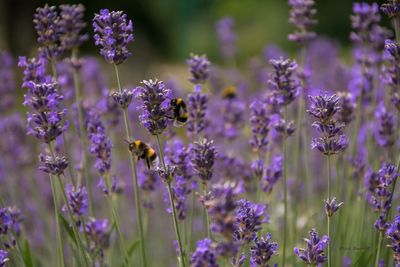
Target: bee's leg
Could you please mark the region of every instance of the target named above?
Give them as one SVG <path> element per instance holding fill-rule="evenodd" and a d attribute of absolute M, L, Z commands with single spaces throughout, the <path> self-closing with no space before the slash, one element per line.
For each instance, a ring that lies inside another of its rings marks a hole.
<path fill-rule="evenodd" d="M 147 157 L 146 159 L 146 163 L 148 168 L 150 169 L 150 161 Z"/>

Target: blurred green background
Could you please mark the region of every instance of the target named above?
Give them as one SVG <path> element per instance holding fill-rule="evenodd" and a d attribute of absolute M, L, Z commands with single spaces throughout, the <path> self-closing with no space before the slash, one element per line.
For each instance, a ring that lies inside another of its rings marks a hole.
<path fill-rule="evenodd" d="M 47 3 L 51 5 L 79 3 L 86 5 L 86 12 L 87 30 L 92 34 L 91 21 L 94 13 L 103 8 L 125 11 L 134 24 L 134 33 L 136 40 L 132 47 L 134 54 L 145 64 L 149 60 L 174 63 L 180 62 L 187 57 L 190 52 L 206 53 L 213 62 L 219 62 L 218 47 L 214 29 L 215 21 L 224 16 L 232 16 L 236 21 L 236 30 L 239 37 L 238 42 L 239 62 L 249 57 L 259 54 L 264 46 L 269 43 L 274 43 L 289 51 L 293 51 L 297 47 L 287 41 L 287 35 L 292 29 L 288 22 L 289 10 L 287 0 L 140 0 L 97 1 L 93 0 L 68 1 L 17 0 L 0 0 L 0 49 L 10 50 L 15 55 L 32 55 L 36 44 L 32 18 L 36 8 Z M 344 47 L 348 47 L 349 43 L 350 22 L 349 17 L 353 1 L 349 0 L 316 0 L 318 24 L 315 29 L 318 34 L 331 37 L 339 41 Z M 98 50 L 94 46 L 94 42 L 87 42 L 82 49 L 85 53 L 96 54 Z M 387 20 L 383 17 L 383 23 L 388 24 Z"/>

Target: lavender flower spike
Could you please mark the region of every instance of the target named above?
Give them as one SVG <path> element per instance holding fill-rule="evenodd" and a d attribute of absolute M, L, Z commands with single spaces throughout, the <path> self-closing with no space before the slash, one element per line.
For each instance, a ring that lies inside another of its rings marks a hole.
<path fill-rule="evenodd" d="M 332 217 L 334 213 L 336 213 L 340 207 L 343 203 L 344 202 L 337 203 L 335 198 L 334 196 L 331 200 L 327 199 L 326 201 L 325 199 L 325 212 L 328 217 Z"/>
<path fill-rule="evenodd" d="M 80 217 L 86 215 L 88 211 L 88 204 L 89 200 L 88 198 L 88 194 L 85 187 L 83 186 L 74 187 L 70 184 L 67 184 L 66 188 L 66 192 L 68 203 L 69 206 L 72 213 L 75 218 L 73 219 L 77 220 L 77 224 L 80 225 Z"/>
<path fill-rule="evenodd" d="M 396 0 L 387 0 L 387 2 L 381 5 L 381 11 L 386 14 L 389 18 L 396 18 L 399 16 L 400 12 L 400 3 Z"/>
<path fill-rule="evenodd" d="M 99 14 L 95 14 L 93 21 L 95 45 L 101 47 L 100 54 L 110 63 L 118 65 L 124 62 L 131 54 L 127 47 L 134 39 L 132 32 L 132 24 L 131 20 L 127 21 L 126 16 L 122 11 L 110 11 L 106 9 L 101 9 Z"/>
<path fill-rule="evenodd" d="M 309 239 L 305 238 L 304 240 L 308 247 L 304 249 L 295 247 L 294 252 L 301 260 L 310 265 L 315 265 L 322 264 L 327 261 L 327 257 L 324 254 L 324 250 L 327 245 L 328 245 L 329 241 L 329 237 L 325 235 L 321 239 L 315 229 L 313 229 L 308 233 L 310 234 L 310 238 Z"/>
<path fill-rule="evenodd" d="M 7 251 L 3 250 L 0 250 L 0 267 L 5 267 L 7 262 L 9 262 L 9 260 L 10 260 L 8 256 L 9 256 Z"/>
<path fill-rule="evenodd" d="M 274 242 L 271 242 L 271 234 L 267 233 L 265 237 L 266 238 L 262 237 L 259 239 L 256 237 L 254 240 L 254 244 L 250 249 L 250 259 L 251 267 L 268 267 L 273 266 L 268 264 L 268 263 L 273 255 L 277 255 L 278 253 L 278 243 Z"/>
<path fill-rule="evenodd" d="M 208 60 L 206 55 L 199 56 L 199 55 L 194 54 L 190 54 L 190 58 L 186 61 L 189 67 L 189 70 L 192 76 L 188 80 L 194 84 L 202 84 L 206 82 L 208 78 L 210 66 L 210 62 Z"/>
<path fill-rule="evenodd" d="M 274 75 L 268 81 L 273 91 L 273 97 L 276 103 L 280 105 L 285 106 L 289 104 L 296 98 L 299 93 L 299 82 L 294 79 L 293 75 L 298 65 L 294 60 L 286 59 L 282 57 L 278 59 L 274 59 L 270 60 L 270 64 L 274 67 Z"/>
<path fill-rule="evenodd" d="M 398 213 L 395 218 L 393 222 L 391 223 L 386 231 L 386 236 L 390 241 L 390 245 L 388 245 L 392 250 L 393 252 L 394 262 L 396 266 L 400 265 L 400 206 L 398 209 Z"/>
<path fill-rule="evenodd" d="M 195 173 L 202 181 L 204 183 L 206 183 L 212 178 L 214 162 L 217 154 L 212 140 L 210 141 L 204 139 L 200 142 L 195 142 L 191 149 L 191 163 Z"/>
<path fill-rule="evenodd" d="M 233 30 L 234 25 L 235 27 L 235 22 L 233 18 L 229 17 L 225 17 L 216 22 L 216 27 L 218 38 L 220 45 L 221 53 L 225 60 L 232 60 L 235 54 L 236 50 L 235 44 L 237 37 Z"/>
<path fill-rule="evenodd" d="M 167 127 L 172 118 L 170 105 L 172 94 L 170 89 L 166 88 L 165 83 L 156 79 L 154 80 L 145 80 L 142 82 L 142 86 L 137 87 L 134 91 L 135 98 L 136 96 L 141 102 L 137 109 L 142 111 L 139 119 L 145 128 L 153 135 L 158 135 L 162 133 Z"/>
<path fill-rule="evenodd" d="M 270 128 L 270 118 L 268 114 L 266 104 L 262 103 L 256 100 L 251 103 L 250 107 L 251 113 L 250 121 L 251 125 L 252 135 L 250 143 L 254 150 L 259 151 L 266 151 L 268 143 L 268 135 Z"/>
<path fill-rule="evenodd" d="M 314 7 L 315 3 L 314 0 L 289 0 L 289 4 L 292 8 L 290 12 L 290 17 L 289 21 L 296 29 L 294 33 L 288 35 L 288 40 L 300 43 L 304 43 L 310 41 L 316 37 L 316 33 L 309 30 L 314 25 L 318 22 L 312 18 L 316 15 L 316 10 Z"/>
<path fill-rule="evenodd" d="M 197 135 L 201 133 L 206 127 L 206 122 L 205 117 L 207 108 L 208 96 L 201 93 L 201 85 L 195 85 L 193 93 L 189 95 L 188 107 L 189 113 L 189 117 L 187 129 L 191 134 Z"/>
<path fill-rule="evenodd" d="M 202 240 L 199 240 L 197 243 L 196 250 L 191 254 L 190 259 L 190 267 L 218 267 L 219 265 L 217 264 L 216 255 L 215 249 L 213 247 L 212 242 L 210 239 L 206 238 Z"/>
<path fill-rule="evenodd" d="M 71 50 L 80 46 L 84 42 L 88 40 L 88 34 L 83 34 L 82 31 L 86 25 L 84 21 L 84 15 L 85 7 L 81 4 L 77 4 L 73 5 L 60 5 L 60 20 L 59 25 L 61 33 L 60 39 L 61 45 L 65 50 Z"/>

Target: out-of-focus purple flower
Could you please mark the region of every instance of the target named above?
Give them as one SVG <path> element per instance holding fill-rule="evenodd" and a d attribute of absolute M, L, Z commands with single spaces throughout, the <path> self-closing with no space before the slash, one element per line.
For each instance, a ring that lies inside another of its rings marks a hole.
<path fill-rule="evenodd" d="M 281 116 L 281 114 L 275 114 L 275 115 L 271 117 L 271 124 L 272 126 L 275 130 L 278 133 L 285 136 L 286 137 L 290 136 L 295 132 L 296 128 L 293 120 L 291 121 L 285 121 Z"/>
<path fill-rule="evenodd" d="M 86 223 L 84 230 L 89 239 L 91 243 L 90 246 L 90 250 L 99 252 L 100 253 L 100 257 L 103 257 L 103 249 L 107 248 L 109 245 L 109 224 L 107 219 L 100 220 L 92 218 L 89 218 L 89 219 Z"/>
<path fill-rule="evenodd" d="M 339 106 L 340 106 L 339 110 L 337 114 L 338 118 L 338 120 L 348 125 L 354 118 L 355 117 L 356 101 L 353 95 L 349 92 L 340 92 L 338 93 L 339 101 Z"/>
<path fill-rule="evenodd" d="M 13 231 L 14 231 L 16 235 L 19 235 L 21 231 L 21 222 L 25 221 L 24 220 L 24 218 L 20 210 L 15 206 L 11 206 L 6 208 L 11 218 Z"/>
<path fill-rule="evenodd" d="M 254 240 L 257 234 L 262 228 L 262 223 L 267 223 L 269 218 L 266 212 L 266 205 L 253 203 L 245 199 L 240 199 L 237 204 L 235 229 L 234 234 L 235 239 L 243 244 L 247 244 Z"/>
<path fill-rule="evenodd" d="M 205 129 L 206 125 L 205 117 L 207 108 L 208 97 L 206 94 L 202 94 L 201 89 L 202 89 L 200 85 L 196 85 L 192 94 L 189 94 L 188 99 L 189 97 L 188 105 L 189 117 L 188 124 L 187 128 L 188 132 L 193 134 L 198 135 Z"/>
<path fill-rule="evenodd" d="M 225 60 L 232 60 L 235 55 L 236 51 L 236 44 L 235 44 L 237 37 L 233 30 L 235 23 L 234 19 L 230 17 L 225 17 L 217 21 L 216 26 L 217 35 L 220 45 L 221 54 Z"/>
<path fill-rule="evenodd" d="M 167 127 L 172 118 L 170 104 L 172 95 L 170 89 L 166 88 L 163 82 L 156 79 L 154 80 L 145 80 L 141 83 L 144 85 L 138 87 L 134 90 L 134 94 L 141 102 L 137 109 L 141 111 L 139 118 L 144 127 L 153 135 L 158 135 L 162 133 Z"/>
<path fill-rule="evenodd" d="M 385 106 L 382 102 L 381 104 L 377 106 L 375 113 L 376 125 L 376 129 L 375 136 L 376 140 L 379 145 L 384 147 L 388 147 L 392 146 L 395 142 L 395 115 L 386 110 Z"/>
<path fill-rule="evenodd" d="M 247 258 L 245 253 L 241 253 L 239 257 L 235 256 L 231 258 L 231 265 L 233 266 L 242 267 L 246 259 Z"/>
<path fill-rule="evenodd" d="M 44 171 L 42 172 L 48 173 L 52 175 L 62 175 L 67 167 L 68 165 L 68 161 L 66 157 L 64 156 L 57 156 L 53 158 L 52 156 L 40 154 L 40 161 L 41 161 L 43 165 L 39 167 L 39 170 Z"/>
<path fill-rule="evenodd" d="M 316 14 L 316 10 L 314 6 L 315 4 L 314 0 L 289 0 L 289 5 L 291 6 L 289 22 L 295 27 L 295 33 L 289 34 L 288 39 L 295 42 L 302 43 L 308 42 L 316 37 L 316 33 L 311 31 L 311 27 L 318 22 L 313 18 Z"/>
<path fill-rule="evenodd" d="M 86 125 L 86 129 L 88 137 L 90 141 L 89 152 L 96 156 L 96 160 L 95 167 L 101 175 L 109 174 L 111 166 L 111 150 L 112 146 L 111 143 L 110 138 L 106 136 L 106 130 L 103 124 L 99 115 L 94 110 L 90 110 L 87 115 Z"/>
<path fill-rule="evenodd" d="M 380 8 L 382 12 L 392 19 L 398 17 L 400 13 L 400 3 L 396 0 L 388 0 L 387 2 L 382 4 Z"/>
<path fill-rule="evenodd" d="M 88 211 L 88 204 L 89 200 L 88 198 L 88 194 L 85 187 L 81 186 L 75 187 L 70 184 L 66 184 L 66 193 L 69 207 L 72 213 L 77 221 L 81 221 L 78 219 L 82 216 L 86 215 Z M 66 210 L 66 206 L 65 209 L 63 210 Z"/>
<path fill-rule="evenodd" d="M 334 116 L 340 111 L 339 98 L 335 95 L 329 96 L 325 94 L 324 95 L 310 96 L 310 103 L 311 101 L 310 109 L 306 111 L 318 120 L 311 125 L 320 133 L 320 136 L 313 139 L 311 146 L 313 149 L 316 148 L 325 155 L 336 154 L 346 149 L 348 145 L 348 140 L 346 136 L 342 132 L 345 126 L 343 123 L 338 122 Z"/>
<path fill-rule="evenodd" d="M 5 267 L 7 263 L 10 260 L 8 256 L 9 256 L 7 251 L 3 250 L 0 250 L 0 267 Z"/>
<path fill-rule="evenodd" d="M 192 76 L 188 80 L 194 84 L 203 84 L 207 81 L 209 73 L 210 63 L 208 60 L 206 55 L 199 56 L 199 55 L 194 54 L 190 54 L 190 58 L 186 61 L 189 67 L 189 70 Z"/>
<path fill-rule="evenodd" d="M 9 53 L 4 51 L 0 51 L 0 112 L 11 108 L 14 102 L 15 98 L 14 94 L 15 86 L 15 82 L 12 68 L 14 63 L 12 57 Z"/>
<path fill-rule="evenodd" d="M 217 119 L 213 121 L 212 130 L 214 130 L 218 135 L 231 141 L 239 136 L 241 131 L 243 130 L 243 126 L 245 121 L 245 116 L 246 106 L 244 102 L 240 99 L 236 98 L 225 98 L 218 102 L 214 102 L 215 112 L 221 115 Z"/>
<path fill-rule="evenodd" d="M 343 257 L 342 266 L 345 267 L 351 267 L 352 261 L 352 260 L 349 256 L 345 256 Z"/>
<path fill-rule="evenodd" d="M 191 180 L 193 174 L 191 168 L 191 164 L 189 160 L 190 154 L 190 150 L 184 146 L 183 142 L 178 139 L 174 139 L 171 143 L 167 143 L 164 153 L 167 164 L 174 165 L 176 166 L 176 175 L 180 176 L 186 180 Z"/>
<path fill-rule="evenodd" d="M 254 244 L 250 249 L 250 259 L 251 267 L 270 267 L 269 262 L 272 256 L 278 254 L 278 243 L 274 242 L 271 242 L 271 234 L 267 233 L 265 237 L 266 238 L 262 237 L 259 239 L 256 237 L 254 240 Z"/>
<path fill-rule="evenodd" d="M 61 34 L 60 37 L 61 46 L 66 50 L 70 50 L 78 47 L 84 42 L 88 40 L 88 34 L 83 34 L 82 32 L 86 24 L 84 21 L 84 17 L 85 7 L 81 4 L 76 4 L 72 5 L 60 5 L 60 18 L 59 25 Z"/>
<path fill-rule="evenodd" d="M 324 235 L 321 239 L 315 229 L 313 229 L 309 232 L 310 238 L 305 238 L 304 240 L 307 245 L 307 248 L 299 248 L 295 247 L 294 252 L 298 257 L 306 263 L 310 265 L 316 265 L 323 264 L 327 260 L 327 256 L 325 256 L 324 251 L 325 248 L 328 244 L 330 240 L 328 236 Z"/>
<path fill-rule="evenodd" d="M 191 254 L 190 259 L 190 267 L 218 267 L 216 253 L 211 240 L 207 238 L 198 241 L 196 246 L 196 250 Z"/>
<path fill-rule="evenodd" d="M 213 168 L 215 160 L 217 153 L 212 140 L 210 141 L 204 139 L 200 142 L 196 142 L 191 146 L 190 151 L 190 156 L 191 164 L 195 174 L 202 182 L 206 184 L 212 177 L 213 173 Z"/>
<path fill-rule="evenodd" d="M 353 41 L 358 43 L 361 42 L 367 43 L 370 41 L 370 37 L 373 27 L 380 21 L 379 8 L 376 3 L 370 4 L 364 2 L 362 3 L 353 3 L 353 13 L 354 13 L 351 17 L 353 31 L 350 36 Z"/>
<path fill-rule="evenodd" d="M 174 182 L 171 187 L 172 189 L 172 196 L 174 201 L 175 207 L 178 217 L 179 220 L 184 220 L 186 217 L 186 206 L 185 201 L 187 193 L 187 181 L 181 176 L 177 176 L 174 178 Z M 164 199 L 168 206 L 167 211 L 168 213 L 172 213 L 171 203 L 170 202 L 169 196 L 166 192 Z"/>
<path fill-rule="evenodd" d="M 400 213 L 400 208 L 398 208 L 398 213 L 395 218 L 393 222 L 389 224 L 389 226 L 386 231 L 386 237 L 390 240 L 390 244 L 387 246 L 391 247 L 393 254 L 394 262 L 396 266 L 400 264 Z"/>
<path fill-rule="evenodd" d="M 123 109 L 127 109 L 132 101 L 133 97 L 133 92 L 130 90 L 125 89 L 121 92 L 113 92 L 111 95 L 118 106 Z"/>
<path fill-rule="evenodd" d="M 118 65 L 124 62 L 132 54 L 127 47 L 134 39 L 132 32 L 132 24 L 131 20 L 127 20 L 126 15 L 121 11 L 110 11 L 107 9 L 101 9 L 99 14 L 95 14 L 93 21 L 95 45 L 101 47 L 100 51 L 101 55 L 110 63 Z"/>
<path fill-rule="evenodd" d="M 368 190 L 366 196 L 368 201 L 377 213 L 379 213 L 379 217 L 375 223 L 375 227 L 380 231 L 385 231 L 387 227 L 387 214 L 391 207 L 392 203 L 393 194 L 392 189 L 392 185 L 399 175 L 397 167 L 391 164 L 383 163 L 381 167 L 377 173 L 376 173 L 369 169 L 365 175 L 365 184 Z"/>
<path fill-rule="evenodd" d="M 264 151 L 267 149 L 268 141 L 268 136 L 270 124 L 270 118 L 267 112 L 266 104 L 262 103 L 261 101 L 255 100 L 250 106 L 251 114 L 250 121 L 252 132 L 252 137 L 250 143 L 255 150 L 259 150 Z"/>
<path fill-rule="evenodd" d="M 388 64 L 383 66 L 383 72 L 384 80 L 391 88 L 391 99 L 393 103 L 399 112 L 400 109 L 400 96 L 399 98 L 400 90 L 400 76 L 399 78 L 400 72 L 400 46 L 397 42 L 390 40 L 385 40 L 385 47 L 386 57 Z"/>
<path fill-rule="evenodd" d="M 343 202 L 337 203 L 336 201 L 336 197 L 331 198 L 333 199 L 329 199 L 325 200 L 325 212 L 328 217 L 332 217 L 334 213 L 336 213 L 339 209 Z"/>
<path fill-rule="evenodd" d="M 279 181 L 278 180 L 282 178 L 283 172 L 283 158 L 281 155 L 277 155 L 272 158 L 271 162 L 267 168 L 261 180 L 261 186 L 263 191 L 269 193 L 271 193 L 273 189 L 275 184 Z"/>
<path fill-rule="evenodd" d="M 49 77 L 46 77 L 46 66 L 47 62 L 43 57 L 27 59 L 26 57 L 20 56 L 18 62 L 18 67 L 24 68 L 23 73 L 23 80 L 22 87 L 27 88 L 29 88 L 29 84 L 32 82 L 37 84 L 46 82 L 50 82 Z"/>
<path fill-rule="evenodd" d="M 34 17 L 33 21 L 35 25 L 35 29 L 38 35 L 38 41 L 41 46 L 40 51 L 41 55 L 48 59 L 55 59 L 61 56 L 63 51 L 60 38 L 61 36 L 60 17 L 59 17 L 55 6 L 48 6 L 47 4 L 43 7 L 37 8 Z"/>
<path fill-rule="evenodd" d="M 278 59 L 274 59 L 270 60 L 270 64 L 274 67 L 274 72 L 269 81 L 268 82 L 271 87 L 273 96 L 275 101 L 280 105 L 285 106 L 289 104 L 296 98 L 299 93 L 299 82 L 293 78 L 293 74 L 297 68 L 297 64 L 294 60 L 286 59 L 282 57 Z"/>

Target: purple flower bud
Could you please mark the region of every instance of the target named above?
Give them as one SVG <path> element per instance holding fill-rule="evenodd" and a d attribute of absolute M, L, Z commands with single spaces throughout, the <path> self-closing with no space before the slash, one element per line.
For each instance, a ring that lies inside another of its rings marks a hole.
<path fill-rule="evenodd" d="M 62 156 L 63 157 L 57 156 L 53 159 L 53 157 L 51 156 L 41 154 L 40 157 L 40 161 L 44 164 L 38 168 L 42 171 L 48 173 L 52 175 L 62 175 L 67 167 L 68 165 L 68 161 L 66 157 Z"/>
<path fill-rule="evenodd" d="M 79 217 L 82 216 L 86 215 L 88 211 L 88 194 L 85 187 L 83 186 L 74 187 L 70 184 L 66 184 L 66 193 L 69 207 L 69 209 L 70 207 L 72 214 L 77 217 L 75 219 L 79 220 Z"/>
<path fill-rule="evenodd" d="M 294 33 L 288 35 L 288 40 L 300 43 L 304 43 L 310 41 L 316 37 L 316 33 L 311 31 L 310 32 L 310 28 L 316 24 L 317 24 L 317 20 L 313 19 L 316 14 L 316 10 L 314 7 L 315 3 L 314 0 L 289 0 L 289 5 L 291 6 L 290 17 L 289 21 L 296 29 Z"/>
<path fill-rule="evenodd" d="M 254 244 L 250 249 L 250 259 L 251 267 L 263 267 L 261 266 L 269 267 L 268 263 L 273 255 L 277 255 L 278 253 L 278 243 L 274 242 L 271 242 L 271 234 L 267 233 L 265 237 L 266 238 L 262 237 L 259 239 L 256 237 L 254 240 Z"/>
<path fill-rule="evenodd" d="M 141 83 L 144 85 L 138 87 L 134 90 L 134 94 L 141 102 L 138 108 L 141 112 L 139 119 L 145 128 L 153 135 L 158 135 L 162 133 L 167 127 L 170 122 L 172 117 L 170 104 L 171 100 L 171 90 L 165 87 L 163 82 L 156 79 L 154 80 L 145 80 Z"/>
<path fill-rule="evenodd" d="M 113 97 L 114 101 L 119 107 L 123 109 L 127 109 L 132 101 L 133 97 L 133 92 L 130 90 L 125 89 L 121 92 L 114 92 L 110 95 Z"/>
<path fill-rule="evenodd" d="M 186 61 L 189 67 L 189 70 L 192 76 L 188 80 L 194 84 L 203 84 L 207 81 L 209 72 L 210 64 L 210 63 L 205 55 L 200 56 L 195 54 L 190 54 L 190 58 Z"/>
<path fill-rule="evenodd" d="M 309 239 L 305 238 L 304 240 L 307 245 L 307 248 L 299 248 L 295 247 L 294 252 L 301 260 L 310 265 L 314 265 L 323 264 L 327 259 L 327 258 L 324 253 L 325 248 L 328 244 L 330 240 L 328 236 L 324 235 L 321 239 L 315 229 L 312 229 L 309 233 L 310 237 Z"/>
<path fill-rule="evenodd" d="M 333 197 L 335 198 L 325 200 L 325 212 L 328 217 L 332 217 L 334 213 L 336 213 L 340 207 L 343 203 L 344 202 L 337 203 L 336 201 L 336 197 Z"/>
<path fill-rule="evenodd" d="M 93 21 L 95 45 L 101 47 L 100 54 L 110 63 L 118 65 L 124 62 L 131 54 L 126 46 L 134 40 L 132 32 L 132 21 L 127 21 L 126 16 L 122 11 L 110 11 L 106 9 L 101 9 L 99 14 L 95 14 Z"/>
<path fill-rule="evenodd" d="M 203 183 L 207 183 L 212 177 L 213 171 L 213 167 L 214 163 L 217 153 L 213 144 L 213 140 L 209 141 L 204 139 L 200 142 L 195 142 L 192 146 L 190 150 L 191 156 L 191 164 L 196 175 L 201 179 Z"/>
<path fill-rule="evenodd" d="M 76 4 L 72 5 L 60 5 L 60 19 L 59 24 L 61 35 L 60 37 L 61 45 L 65 50 L 70 50 L 78 47 L 84 42 L 88 40 L 88 34 L 83 34 L 82 32 L 86 25 L 84 21 L 84 17 L 85 7 L 81 4 Z"/>

